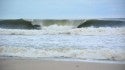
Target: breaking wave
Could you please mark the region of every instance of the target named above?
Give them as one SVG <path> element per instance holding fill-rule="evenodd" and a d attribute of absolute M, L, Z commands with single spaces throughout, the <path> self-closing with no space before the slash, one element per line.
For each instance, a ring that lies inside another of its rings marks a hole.
<path fill-rule="evenodd" d="M 118 19 L 120 20 L 113 19 L 115 20 L 111 19 L 113 20 L 109 19 L 111 20 L 105 19 L 90 19 L 76 20 L 40 20 L 34 19 L 32 22 L 33 25 L 38 25 L 42 28 L 39 29 L 57 29 L 57 30 L 61 28 L 62 29 L 71 29 L 80 28 L 93 27 L 97 28 L 102 27 L 110 27 L 114 28 L 119 27 L 125 27 L 125 20 L 122 20 Z"/>
<path fill-rule="evenodd" d="M 38 19 L 26 20 L 22 19 L 19 19 L 15 20 L 0 20 L 0 34 L 4 34 L 19 35 L 35 35 L 52 34 L 69 34 L 74 35 L 72 34 L 79 35 L 125 35 L 125 20 L 121 19 L 123 20 L 117 19 L 118 20 L 114 19 L 115 20 L 111 19 L 95 19 L 91 20 L 93 19 L 81 20 L 42 20 Z"/>
<path fill-rule="evenodd" d="M 13 20 L 0 20 L 0 28 L 5 29 L 37 29 L 41 30 L 48 29 L 56 30 L 61 29 L 67 30 L 68 29 L 83 28 L 88 27 L 97 27 L 95 28 L 102 27 L 115 27 L 113 28 L 118 27 L 125 27 L 125 21 L 123 20 L 118 19 L 120 20 L 118 20 L 114 19 L 116 20 L 111 19 L 113 20 L 109 19 L 111 20 L 105 19 L 88 19 L 84 20 L 86 19 L 80 20 L 44 20 L 36 19 L 28 20 L 20 19 L 17 19 Z"/>
<path fill-rule="evenodd" d="M 12 20 L 0 20 L 0 28 L 5 29 L 33 29 L 35 27 L 30 23 L 32 22 L 21 19 L 14 19 L 16 20 L 12 19 L 14 20 L 10 19 Z"/>
<path fill-rule="evenodd" d="M 125 27 L 125 21 L 115 20 L 86 20 L 86 21 L 78 26 L 78 28 L 85 27 L 92 27 L 90 26 L 98 28 L 99 27 Z"/>

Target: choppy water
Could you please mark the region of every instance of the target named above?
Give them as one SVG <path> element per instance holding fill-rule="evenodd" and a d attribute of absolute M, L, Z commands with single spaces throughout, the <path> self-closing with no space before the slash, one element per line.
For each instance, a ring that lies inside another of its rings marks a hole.
<path fill-rule="evenodd" d="M 117 20 L 118 24 L 111 21 L 97 21 L 99 22 L 95 24 L 95 21 L 92 20 L 92 23 L 93 24 L 88 27 L 78 28 L 77 27 L 76 21 L 58 21 L 60 20 L 56 21 L 48 20 L 50 21 L 44 21 L 44 23 L 40 21 L 33 21 L 37 24 L 39 24 L 43 27 L 42 28 L 41 30 L 30 29 L 32 30 L 20 29 L 11 29 L 1 28 L 0 31 L 0 56 L 5 56 L 22 57 L 41 58 L 45 57 L 50 58 L 72 58 L 84 60 L 88 59 L 93 60 L 116 60 L 125 61 L 125 27 L 123 26 L 116 27 L 117 25 L 121 25 L 125 24 L 120 22 L 122 21 L 118 21 Z M 101 25 L 99 24 L 103 22 L 104 22 L 103 25 Z M 94 25 L 99 26 L 101 27 L 94 27 Z M 77 21 L 77 23 L 80 22 L 82 21 Z M 105 27 L 105 24 L 107 25 L 109 25 Z M 91 21 L 87 21 L 87 23 L 89 22 Z M 91 23 L 87 24 L 87 25 L 91 24 Z M 101 26 L 103 26 L 104 24 L 104 27 Z M 52 21 L 52 25 L 51 23 Z"/>
<path fill-rule="evenodd" d="M 29 57 L 63 57 L 83 59 L 87 59 L 110 60 L 125 60 L 125 41 L 125 36 L 92 36 L 74 35 L 42 35 L 36 36 L 38 35 L 32 36 L 14 35 L 0 35 L 0 55 L 9 56 Z"/>

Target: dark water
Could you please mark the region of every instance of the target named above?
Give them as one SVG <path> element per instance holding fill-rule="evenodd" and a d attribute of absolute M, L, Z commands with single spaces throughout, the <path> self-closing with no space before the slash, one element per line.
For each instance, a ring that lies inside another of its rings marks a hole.
<path fill-rule="evenodd" d="M 11 20 L 0 20 L 0 28 L 9 29 L 42 29 L 43 27 L 47 27 L 52 25 L 63 26 L 70 26 L 74 29 L 75 28 L 92 27 L 125 27 L 125 19 L 124 21 L 121 17 L 121 19 L 89 19 L 85 20 L 87 19 L 79 20 L 67 20 L 69 19 L 63 20 L 48 20 L 50 19 L 46 20 L 44 20 L 40 19 L 42 20 L 38 19 L 40 20 L 36 19 L 28 20 L 21 19 L 17 19 L 13 20 L 15 19 Z"/>

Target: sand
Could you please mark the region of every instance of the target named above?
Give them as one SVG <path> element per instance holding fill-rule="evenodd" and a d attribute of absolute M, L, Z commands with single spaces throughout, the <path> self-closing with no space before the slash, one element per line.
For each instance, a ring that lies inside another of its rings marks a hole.
<path fill-rule="evenodd" d="M 0 70 L 125 70 L 125 63 L 113 62 L 96 62 L 80 61 L 67 61 L 63 60 L 65 61 L 61 60 L 48 60 L 32 59 L 0 59 Z"/>

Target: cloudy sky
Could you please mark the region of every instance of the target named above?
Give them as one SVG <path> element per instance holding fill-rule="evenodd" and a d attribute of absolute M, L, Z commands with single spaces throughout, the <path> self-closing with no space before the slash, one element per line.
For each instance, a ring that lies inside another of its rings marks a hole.
<path fill-rule="evenodd" d="M 116 18 L 125 17 L 125 7 L 124 9 L 125 0 L 0 0 L 0 18 L 25 18 L 29 19 L 27 18 L 46 19 L 71 19 L 88 18 Z"/>

